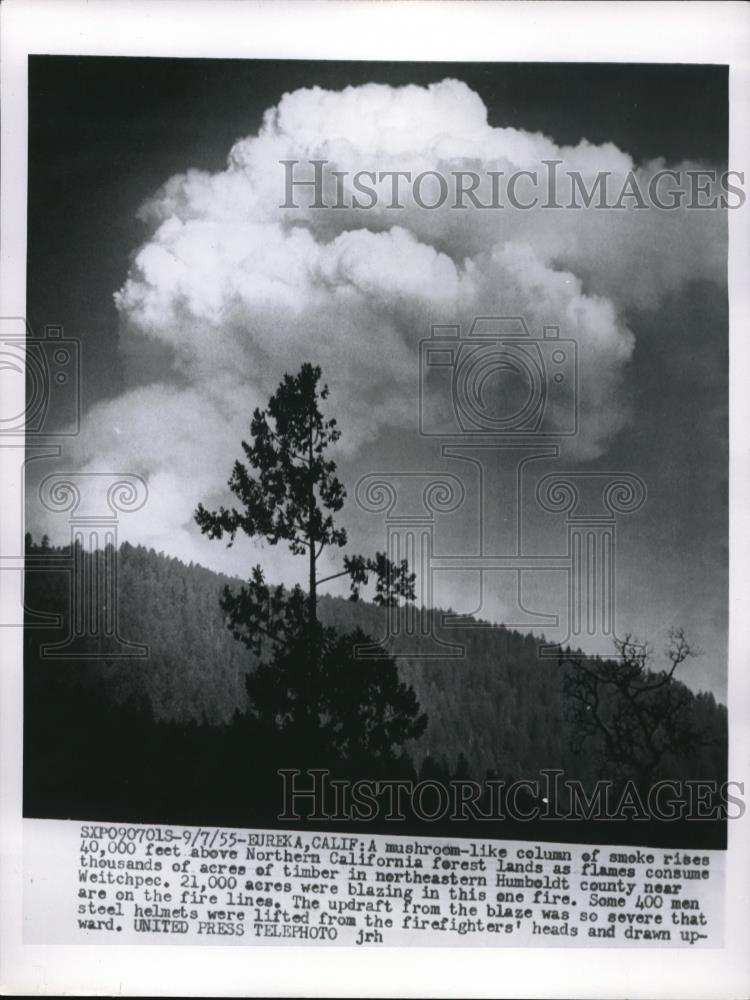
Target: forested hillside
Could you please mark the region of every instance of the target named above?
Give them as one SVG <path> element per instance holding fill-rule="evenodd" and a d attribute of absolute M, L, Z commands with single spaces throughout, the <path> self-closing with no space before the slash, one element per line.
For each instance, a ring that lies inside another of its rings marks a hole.
<path fill-rule="evenodd" d="M 124 639 L 149 646 L 148 658 L 128 660 L 44 660 L 39 645 L 62 640 L 66 630 L 27 628 L 26 646 L 27 809 L 44 809 L 65 759 L 73 770 L 81 753 L 90 761 L 103 751 L 112 761 L 114 735 L 129 746 L 119 748 L 124 760 L 132 758 L 134 741 L 153 746 L 155 755 L 168 735 L 177 754 L 188 747 L 187 733 L 204 732 L 209 742 L 245 717 L 248 706 L 245 677 L 254 667 L 253 655 L 228 632 L 219 603 L 221 589 L 232 580 L 210 571 L 127 543 L 120 548 L 118 563 L 120 634 Z M 538 657 L 538 639 L 498 626 L 451 630 L 450 639 L 465 645 L 465 657 L 453 660 L 398 661 L 402 678 L 412 684 L 429 722 L 423 736 L 406 748 L 416 771 L 437 767 L 443 773 L 483 780 L 488 774 L 509 780 L 537 776 L 541 768 L 563 768 L 568 776 L 589 783 L 598 777 L 594 754 L 571 752 L 559 664 Z M 664 763 L 670 778 L 725 779 L 726 711 L 709 693 L 692 696 L 692 713 L 714 737 L 712 745 Z M 35 611 L 55 611 L 67 617 L 69 576 L 64 570 L 42 568 L 67 552 L 27 541 L 30 558 L 26 589 L 27 607 Z M 346 633 L 357 627 L 376 638 L 383 634 L 383 609 L 370 604 L 323 596 L 320 600 L 321 620 Z M 232 753 L 235 761 L 244 753 L 242 741 L 235 731 Z M 96 746 L 100 739 L 107 739 L 105 752 Z M 211 783 L 209 766 L 204 760 L 207 784 Z M 96 645 L 89 639 L 89 652 L 96 654 Z M 161 736 L 151 745 L 154 731 Z"/>

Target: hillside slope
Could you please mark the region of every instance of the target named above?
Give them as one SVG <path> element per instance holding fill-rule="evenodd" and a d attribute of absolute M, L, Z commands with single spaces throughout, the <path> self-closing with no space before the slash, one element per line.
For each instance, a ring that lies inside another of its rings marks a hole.
<path fill-rule="evenodd" d="M 59 700 L 71 687 L 98 690 L 106 703 L 134 706 L 157 724 L 222 726 L 247 710 L 245 674 L 253 668 L 253 656 L 226 629 L 218 595 L 231 578 L 125 542 L 118 553 L 120 636 L 149 647 L 149 656 L 142 660 L 43 661 L 39 654 L 40 644 L 62 640 L 65 631 L 28 628 L 26 642 L 28 711 L 51 695 L 43 686 L 55 688 Z M 413 685 L 429 723 L 424 736 L 408 750 L 418 768 L 428 756 L 448 769 L 481 779 L 489 772 L 506 780 L 536 774 L 544 767 L 563 768 L 567 774 L 588 783 L 597 776 L 592 756 L 571 754 L 562 695 L 561 671 L 556 662 L 539 658 L 537 638 L 498 626 L 449 630 L 448 638 L 465 646 L 464 658 L 398 662 L 403 679 Z M 690 759 L 669 761 L 669 777 L 722 777 L 725 769 L 726 711 L 710 694 L 697 694 L 693 700 L 693 711 L 716 736 L 715 747 L 697 749 Z M 371 604 L 321 596 L 320 613 L 324 622 L 348 633 L 358 626 L 375 638 L 384 634 L 383 610 Z M 26 606 L 39 611 L 55 611 L 67 617 L 68 575 L 58 570 L 38 569 L 27 572 Z M 33 562 L 64 554 L 64 550 L 44 549 L 30 544 Z M 98 648 L 89 640 L 92 654 Z"/>

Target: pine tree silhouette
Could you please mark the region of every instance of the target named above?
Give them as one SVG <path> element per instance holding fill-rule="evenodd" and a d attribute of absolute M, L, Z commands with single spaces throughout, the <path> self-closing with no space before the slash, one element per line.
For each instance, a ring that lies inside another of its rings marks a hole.
<path fill-rule="evenodd" d="M 239 532 L 275 545 L 284 541 L 293 554 L 307 558 L 308 590 L 268 585 L 261 565 L 254 566 L 248 582 L 236 592 L 227 586 L 220 601 L 233 635 L 261 659 L 248 683 L 248 691 L 256 714 L 276 730 L 288 735 L 306 756 L 386 761 L 393 758 L 399 745 L 422 734 L 426 724 L 412 689 L 399 682 L 395 662 L 386 660 L 373 665 L 355 659 L 354 645 L 368 640 L 362 631 L 345 637 L 319 623 L 317 586 L 343 575 L 349 577 L 352 599 L 358 600 L 362 587 L 374 578 L 376 603 L 389 604 L 414 599 L 414 577 L 405 560 L 395 564 L 382 553 L 344 556 L 342 571 L 320 579 L 317 564 L 327 548 L 343 548 L 347 543 L 346 530 L 337 526 L 333 516 L 342 509 L 346 494 L 328 450 L 341 438 L 335 419 L 325 418 L 319 405 L 329 397 L 328 386 L 320 385 L 321 369 L 306 362 L 296 375 L 285 375 L 265 410 L 255 409 L 250 426 L 252 442 L 241 442 L 247 464 L 236 460 L 228 485 L 240 504 L 210 512 L 200 503 L 194 516 L 203 533 L 216 540 L 228 536 L 230 546 Z"/>

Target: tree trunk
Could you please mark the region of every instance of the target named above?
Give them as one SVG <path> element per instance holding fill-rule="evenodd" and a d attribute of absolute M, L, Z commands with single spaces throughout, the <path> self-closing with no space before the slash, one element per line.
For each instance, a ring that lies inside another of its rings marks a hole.
<path fill-rule="evenodd" d="M 309 475 L 308 517 L 309 567 L 309 690 L 309 715 L 312 731 L 311 735 L 314 741 L 319 725 L 318 655 L 318 626 L 317 617 L 316 570 L 314 518 L 315 504 L 313 466 L 314 457 L 313 446 L 313 422 L 311 413 L 308 449 Z"/>
<path fill-rule="evenodd" d="M 315 634 L 317 623 L 316 569 L 315 547 L 316 541 L 314 534 L 314 515 L 315 505 L 313 467 L 314 456 L 313 451 L 313 427 L 311 418 L 308 454 L 310 466 L 308 506 L 309 575 L 309 612 L 311 631 L 311 635 Z"/>

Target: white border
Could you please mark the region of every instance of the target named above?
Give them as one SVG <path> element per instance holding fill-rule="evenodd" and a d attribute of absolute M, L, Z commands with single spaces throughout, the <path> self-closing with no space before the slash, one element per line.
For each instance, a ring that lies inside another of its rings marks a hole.
<path fill-rule="evenodd" d="M 1 315 L 25 315 L 26 56 L 31 53 L 411 60 L 729 63 L 731 67 L 730 168 L 750 172 L 750 7 L 742 3 L 463 2 L 235 2 L 191 0 L 6 0 L 1 9 L 2 178 L 0 291 Z M 746 946 L 750 839 L 747 819 L 730 823 L 727 946 L 713 951 L 488 949 L 263 949 L 160 947 L 40 947 L 21 944 L 21 752 L 21 629 L 1 635 L 0 704 L 1 759 L 0 990 L 31 995 L 58 993 L 72 994 L 441 996 L 734 997 L 750 994 L 750 960 Z M 730 778 L 746 781 L 750 756 L 748 660 L 750 608 L 746 587 L 750 548 L 750 481 L 747 444 L 750 415 L 748 348 L 749 205 L 730 213 L 731 483 Z M 7 471 L 0 448 L 0 491 Z"/>

